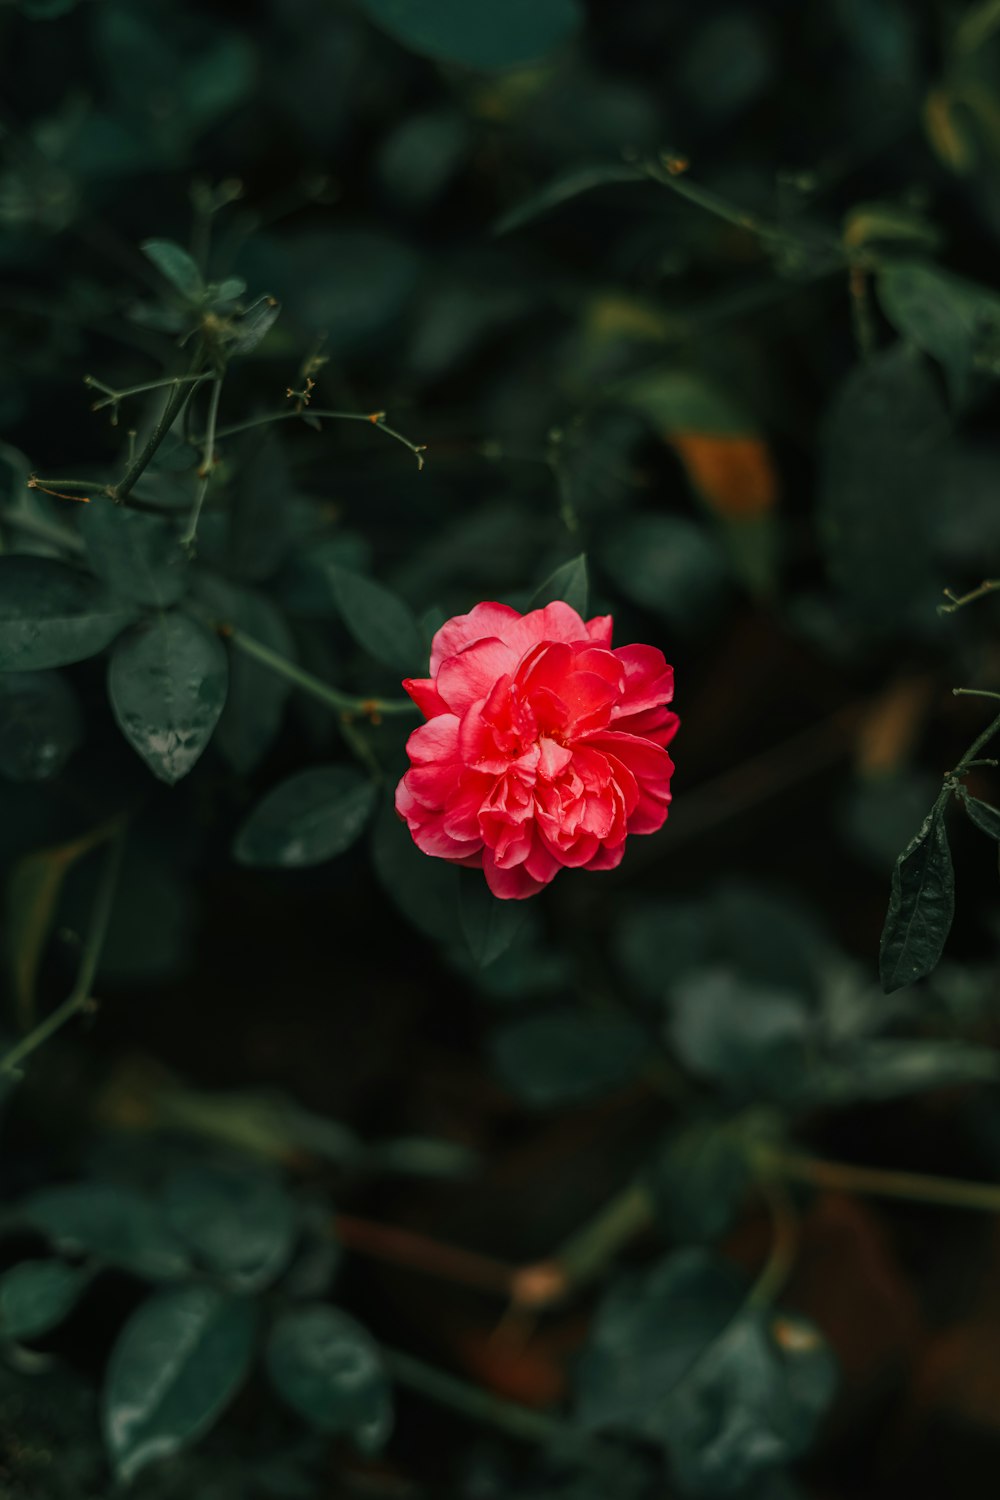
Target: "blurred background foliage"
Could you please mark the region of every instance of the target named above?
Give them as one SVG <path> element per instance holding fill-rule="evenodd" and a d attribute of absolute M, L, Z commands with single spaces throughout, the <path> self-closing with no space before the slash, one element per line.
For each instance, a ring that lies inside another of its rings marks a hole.
<path fill-rule="evenodd" d="M 1000 5 L 980 3 L 583 0 L 0 0 L 0 842 L 5 870 L 0 1279 L 0 1492 L 11 1500 L 97 1500 L 116 1481 L 147 1500 L 334 1496 L 519 1500 L 991 1495 L 1000 1442 L 1000 1188 L 995 769 L 968 750 L 984 729 L 1000 680 L 994 596 L 940 612 L 1000 571 L 1000 288 Z M 540 900 L 514 906 L 414 849 L 388 806 L 411 721 L 390 711 L 440 621 L 482 599 L 584 601 L 614 614 L 616 640 L 655 642 L 676 666 L 681 723 L 672 818 L 609 875 L 564 874 Z M 177 419 L 140 476 L 132 472 L 168 401 Z M 879 988 L 877 958 L 894 860 L 937 808 L 898 868 Z"/>

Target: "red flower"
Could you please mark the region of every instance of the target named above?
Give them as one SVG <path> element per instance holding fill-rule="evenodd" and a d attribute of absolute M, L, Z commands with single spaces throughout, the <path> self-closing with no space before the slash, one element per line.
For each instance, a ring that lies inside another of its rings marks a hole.
<path fill-rule="evenodd" d="M 611 649 L 612 617 L 597 617 L 586 623 L 566 603 L 556 602 L 522 616 L 509 606 L 486 602 L 444 624 L 433 639 L 429 678 L 407 680 L 402 685 L 429 721 L 412 732 L 406 747 L 412 764 L 396 790 L 396 806 L 419 848 L 428 854 L 483 870 L 490 888 L 497 897 L 520 899 L 536 894 L 565 866 L 608 870 L 621 862 L 627 835 L 654 833 L 667 818 L 673 764 L 666 749 L 680 722 L 665 706 L 673 696 L 673 674 L 660 649 L 640 644 Z"/>

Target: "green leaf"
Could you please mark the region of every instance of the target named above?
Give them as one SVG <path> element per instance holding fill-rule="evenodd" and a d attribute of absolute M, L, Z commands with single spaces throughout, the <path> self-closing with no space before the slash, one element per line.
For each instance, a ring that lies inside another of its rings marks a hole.
<path fill-rule="evenodd" d="M 79 0 L 20 0 L 20 7 L 24 15 L 32 19 L 54 19 L 62 17 L 75 8 Z"/>
<path fill-rule="evenodd" d="M 556 1010 L 513 1022 L 497 1031 L 491 1041 L 493 1064 L 500 1078 L 511 1090 L 536 1108 L 552 1108 L 598 1097 L 634 1078 L 650 1051 L 650 1041 L 642 1028 L 626 1017 L 595 1015 Z"/>
<path fill-rule="evenodd" d="M 995 291 L 952 274 L 932 264 L 920 262 L 901 262 L 881 267 L 877 280 L 878 295 L 885 315 L 898 332 L 943 365 L 952 403 L 959 407 L 967 402 L 975 372 L 975 359 L 978 340 L 1000 330 L 1000 297 Z"/>
<path fill-rule="evenodd" d="M 1000 809 L 965 793 L 961 799 L 966 812 L 973 823 L 982 831 L 995 840 L 1000 841 Z"/>
<path fill-rule="evenodd" d="M 481 968 L 487 968 L 508 949 L 520 931 L 526 916 L 525 902 L 498 899 L 491 892 L 480 870 L 460 870 L 458 884 L 458 906 L 459 924 L 469 952 L 476 965 Z"/>
<path fill-rule="evenodd" d="M 663 1002 L 669 983 L 675 982 L 692 969 L 703 967 L 711 958 L 709 927 L 703 908 L 693 901 L 653 901 L 645 899 L 629 903 L 614 934 L 615 953 L 627 979 L 639 995 L 652 1002 Z"/>
<path fill-rule="evenodd" d="M 280 730 L 291 685 L 288 679 L 238 650 L 229 652 L 229 677 L 226 701 L 215 734 L 216 745 L 232 767 L 242 776 L 253 770 L 269 749 Z M 290 662 L 297 659 L 296 643 L 286 620 L 270 599 L 260 592 L 235 585 L 214 576 L 200 575 L 196 585 L 199 598 L 206 604 L 218 621 L 234 625 Z"/>
<path fill-rule="evenodd" d="M 372 782 L 354 767 L 334 765 L 305 769 L 272 789 L 250 814 L 237 835 L 233 856 L 242 864 L 288 868 L 301 868 L 321 863 L 343 852 L 358 838 L 373 809 L 377 793 Z"/>
<path fill-rule="evenodd" d="M 675 516 L 644 514 L 617 520 L 602 549 L 601 560 L 609 574 L 627 599 L 662 616 L 678 629 L 691 631 L 709 622 L 723 604 L 729 591 L 727 560 L 709 532 L 701 525 Z"/>
<path fill-rule="evenodd" d="M 257 1291 L 269 1285 L 285 1268 L 292 1252 L 296 1230 L 296 1213 L 294 1204 L 278 1178 L 264 1168 L 209 1166 L 195 1166 L 176 1170 L 167 1178 L 162 1196 L 167 1223 L 189 1249 L 200 1264 L 229 1280 L 237 1291 Z"/>
<path fill-rule="evenodd" d="M 43 1336 L 61 1323 L 73 1309 L 91 1279 L 91 1274 L 87 1269 L 75 1268 L 54 1260 L 32 1260 L 16 1264 L 0 1275 L 0 1338 L 15 1341 L 28 1340 Z"/>
<path fill-rule="evenodd" d="M 383 665 L 402 674 L 419 673 L 426 661 L 426 652 L 419 625 L 408 605 L 384 587 L 361 575 L 332 566 L 328 571 L 335 600 L 346 626 L 359 645 Z"/>
<path fill-rule="evenodd" d="M 171 1456 L 195 1441 L 214 1424 L 247 1376 L 252 1355 L 256 1324 L 256 1306 L 247 1299 L 226 1295 L 206 1285 L 193 1285 L 157 1294 L 139 1306 L 124 1327 L 111 1354 L 102 1401 L 105 1442 L 118 1478 L 127 1484 L 149 1462 Z"/>
<path fill-rule="evenodd" d="M 664 1410 L 664 1432 L 678 1486 L 687 1494 L 722 1500 L 747 1493 L 747 1487 L 801 1455 L 812 1443 L 818 1424 L 831 1404 L 837 1385 L 837 1365 L 820 1332 L 806 1319 L 752 1309 L 742 1312 L 695 1363 Z"/>
<path fill-rule="evenodd" d="M 82 740 L 83 727 L 78 698 L 69 683 L 55 671 L 45 672 L 14 672 L 0 674 L 0 773 L 16 782 L 44 781 L 58 775 Z"/>
<path fill-rule="evenodd" d="M 746 1194 L 750 1178 L 744 1116 L 737 1121 L 699 1121 L 673 1132 L 655 1153 L 644 1175 L 659 1222 L 677 1243 L 708 1242 L 718 1239 L 730 1226 Z"/>
<path fill-rule="evenodd" d="M 79 525 L 93 570 L 118 596 L 139 604 L 166 607 L 176 602 L 186 591 L 190 577 L 189 559 L 178 541 L 176 528 L 167 518 L 96 500 L 82 510 Z"/>
<path fill-rule="evenodd" d="M 809 1097 L 840 1104 L 858 1100 L 880 1100 L 897 1098 L 926 1091 L 997 1081 L 1000 1076 L 1000 1056 L 994 1048 L 963 1041 L 940 1038 L 930 1040 L 895 1038 L 864 1039 L 849 1049 L 844 1057 L 826 1064 L 810 1082 Z"/>
<path fill-rule="evenodd" d="M 682 1380 L 737 1313 L 745 1292 L 744 1278 L 732 1265 L 700 1249 L 686 1249 L 670 1255 L 647 1270 L 618 1278 L 597 1308 L 577 1370 L 577 1418 L 585 1428 L 617 1430 L 663 1444 L 666 1438 L 669 1410 Z"/>
<path fill-rule="evenodd" d="M 942 503 L 945 483 L 945 415 L 938 388 L 924 359 L 911 346 L 899 343 L 857 366 L 837 395 L 825 423 L 819 514 L 831 578 L 860 624 L 876 634 L 897 635 L 911 628 L 926 633 L 939 626 L 935 610 L 941 587 L 933 549 L 933 520 Z"/>
<path fill-rule="evenodd" d="M 204 294 L 204 284 L 196 263 L 186 251 L 172 241 L 153 239 L 144 242 L 141 247 L 144 253 L 160 272 L 185 299 L 193 303 L 200 303 Z"/>
<path fill-rule="evenodd" d="M 135 610 L 110 596 L 99 582 L 61 562 L 37 556 L 13 554 L 0 557 L 0 670 L 39 670 L 70 664 L 91 657 L 108 645 L 134 618 Z"/>
<path fill-rule="evenodd" d="M 292 1309 L 279 1316 L 272 1329 L 267 1350 L 267 1368 L 276 1390 L 301 1417 L 323 1432 L 349 1434 L 364 1453 L 376 1453 L 383 1447 L 391 1431 L 393 1416 L 391 1391 L 379 1348 L 364 1328 L 344 1312 L 329 1305 L 315 1304 Z"/>
<path fill-rule="evenodd" d="M 458 869 L 450 862 L 429 856 L 417 848 L 405 824 L 396 813 L 391 797 L 387 797 L 380 810 L 373 829 L 372 856 L 376 872 L 383 887 L 407 919 L 423 932 L 440 941 L 454 940 L 454 918 L 457 896 Z"/>
<path fill-rule="evenodd" d="M 493 233 L 498 236 L 511 232 L 556 207 L 582 194 L 610 184 L 644 182 L 648 184 L 651 178 L 640 168 L 619 163 L 596 163 L 572 168 L 551 180 L 547 184 L 503 214 L 493 226 Z"/>
<path fill-rule="evenodd" d="M 235 355 L 247 355 L 254 351 L 263 340 L 280 315 L 281 305 L 274 297 L 264 296 L 251 305 L 239 318 L 233 320 L 234 331 L 229 342 L 229 351 Z"/>
<path fill-rule="evenodd" d="M 812 1033 L 812 1021 L 801 999 L 789 991 L 749 983 L 725 968 L 713 967 L 691 972 L 671 987 L 668 1034 L 681 1062 L 692 1071 L 713 1079 L 743 1097 L 783 1098 L 795 1093 L 801 1084 Z"/>
<path fill-rule="evenodd" d="M 880 975 L 884 992 L 890 993 L 929 974 L 938 963 L 951 927 L 954 913 L 954 877 L 945 821 L 943 804 L 939 799 L 917 834 L 899 857 L 893 871 L 891 896 L 880 945 Z"/>
<path fill-rule="evenodd" d="M 585 620 L 588 606 L 588 576 L 586 554 L 581 554 L 558 567 L 536 591 L 529 604 L 529 610 L 541 608 L 547 604 L 559 600 L 566 602 Z"/>
<path fill-rule="evenodd" d="M 124 735 L 158 778 L 172 785 L 189 773 L 207 746 L 226 700 L 228 673 L 226 652 L 217 638 L 182 613 L 165 613 L 135 628 L 117 644 L 109 665 L 109 693 L 114 715 Z"/>
<path fill-rule="evenodd" d="M 90 1256 L 152 1280 L 170 1279 L 190 1273 L 190 1260 L 154 1203 L 138 1192 L 111 1184 L 87 1181 L 44 1189 L 19 1202 L 13 1211 L 17 1219 L 44 1234 L 59 1251 Z"/>
<path fill-rule="evenodd" d="M 361 0 L 362 7 L 373 20 L 405 47 L 436 60 L 481 70 L 505 69 L 537 60 L 567 42 L 580 25 L 581 15 L 577 0 L 507 0 L 502 6 L 468 4 L 463 0 Z"/>

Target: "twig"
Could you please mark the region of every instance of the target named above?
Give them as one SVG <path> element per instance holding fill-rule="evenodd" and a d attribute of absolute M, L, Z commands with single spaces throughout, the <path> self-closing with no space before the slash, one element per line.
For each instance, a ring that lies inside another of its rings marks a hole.
<path fill-rule="evenodd" d="M 173 388 L 160 417 L 139 453 L 129 465 L 124 475 L 117 485 L 109 486 L 107 490 L 108 497 L 121 504 L 131 492 L 175 421 L 190 400 L 195 388 L 195 384 L 189 381 L 185 384 L 179 383 Z M 193 362 L 190 373 L 195 374 L 201 361 L 200 349 Z"/>
<path fill-rule="evenodd" d="M 197 534 L 198 523 L 214 465 L 217 418 L 223 380 L 218 376 L 214 382 L 210 398 L 201 465 L 197 476 L 195 497 L 185 530 L 179 539 L 180 545 L 189 548 L 193 547 Z"/>
<path fill-rule="evenodd" d="M 1000 579 L 987 579 L 975 588 L 963 595 L 959 596 L 949 589 L 943 590 L 950 603 L 938 605 L 937 609 L 939 614 L 948 614 L 953 613 L 964 606 L 1000 589 Z"/>
<path fill-rule="evenodd" d="M 285 409 L 221 428 L 217 432 L 218 438 L 227 437 L 267 424 L 292 418 L 322 418 L 366 423 L 394 439 L 408 449 L 416 457 L 418 469 L 422 470 L 425 462 L 424 455 L 427 445 L 415 443 L 385 422 L 385 412 L 362 413 L 314 408 L 304 409 Z"/>

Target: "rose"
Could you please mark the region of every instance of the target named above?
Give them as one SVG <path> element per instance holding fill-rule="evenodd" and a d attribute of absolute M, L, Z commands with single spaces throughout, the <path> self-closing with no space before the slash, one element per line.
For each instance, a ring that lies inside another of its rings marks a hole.
<path fill-rule="evenodd" d="M 659 648 L 640 644 L 611 649 L 611 616 L 584 620 L 561 601 L 522 615 L 507 605 L 485 602 L 445 623 L 433 638 L 429 678 L 406 680 L 403 686 L 428 720 L 411 734 L 406 747 L 412 765 L 396 788 L 396 807 L 419 848 L 430 855 L 483 870 L 494 896 L 517 899 L 535 895 L 565 866 L 607 871 L 621 862 L 627 835 L 658 831 L 667 817 L 673 764 L 666 749 L 680 722 L 666 707 L 673 694 L 673 673 Z"/>

